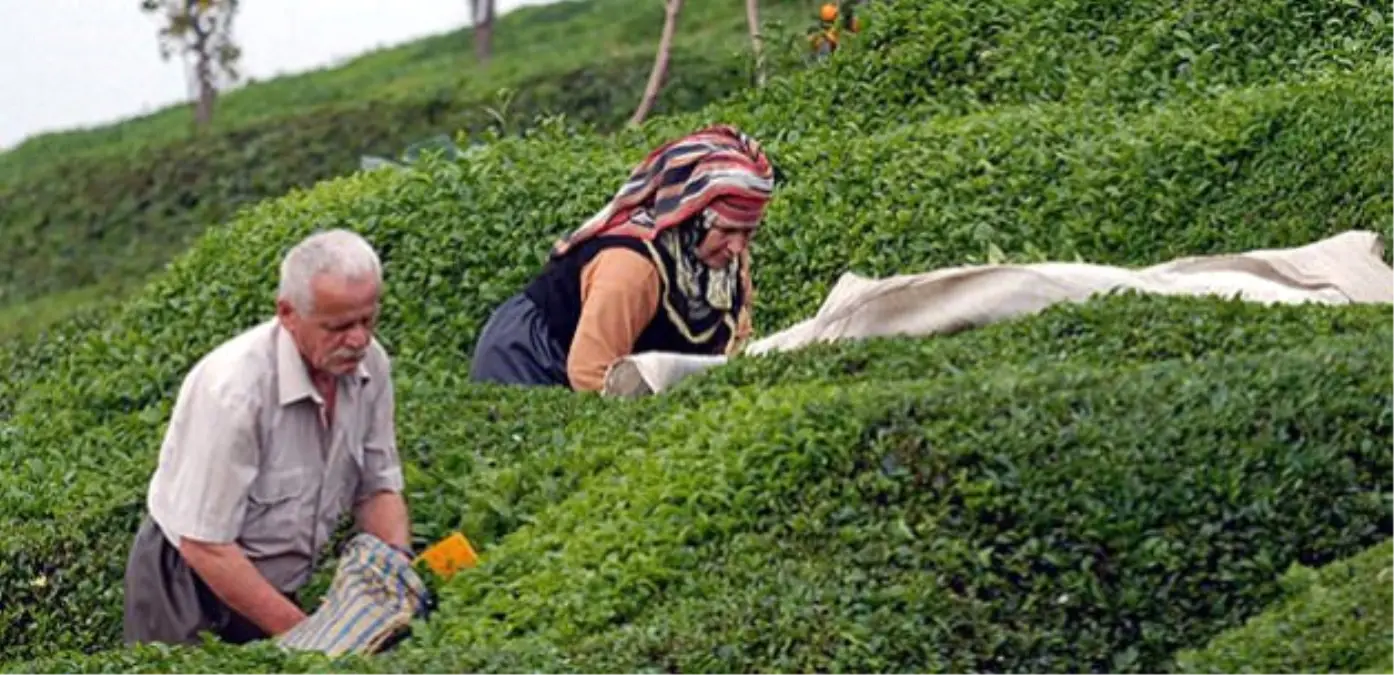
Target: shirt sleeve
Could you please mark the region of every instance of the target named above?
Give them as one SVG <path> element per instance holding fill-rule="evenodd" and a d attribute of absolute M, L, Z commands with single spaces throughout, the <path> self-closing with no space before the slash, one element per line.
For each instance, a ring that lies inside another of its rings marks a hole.
<path fill-rule="evenodd" d="M 639 253 L 624 248 L 613 248 L 601 252 L 581 271 L 581 314 L 568 356 L 567 373 L 573 389 L 580 391 L 598 391 L 603 388 L 603 380 L 608 367 L 616 360 L 631 353 L 637 338 L 652 320 L 658 309 L 660 282 L 654 265 Z"/>
<path fill-rule="evenodd" d="M 250 399 L 232 392 L 221 391 L 194 373 L 182 388 L 164 438 L 159 465 L 153 479 L 149 505 L 152 517 L 175 543 L 184 538 L 210 543 L 232 543 L 239 536 L 245 515 L 247 493 L 258 472 L 259 452 L 256 430 L 256 410 Z"/>
<path fill-rule="evenodd" d="M 363 444 L 363 466 L 358 489 L 355 498 L 355 504 L 381 491 L 403 492 L 404 480 L 396 441 L 395 418 L 395 392 L 388 363 L 384 356 L 384 367 L 377 393 L 369 407 L 365 438 Z"/>

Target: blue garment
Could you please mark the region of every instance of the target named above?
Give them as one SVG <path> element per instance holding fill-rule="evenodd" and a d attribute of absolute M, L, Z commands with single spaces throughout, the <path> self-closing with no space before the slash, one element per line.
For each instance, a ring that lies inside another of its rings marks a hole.
<path fill-rule="evenodd" d="M 471 359 L 470 376 L 471 381 L 534 386 L 571 386 L 566 370 L 567 351 L 552 336 L 545 318 L 534 302 L 523 293 L 518 293 L 501 304 L 494 312 L 482 330 Z"/>

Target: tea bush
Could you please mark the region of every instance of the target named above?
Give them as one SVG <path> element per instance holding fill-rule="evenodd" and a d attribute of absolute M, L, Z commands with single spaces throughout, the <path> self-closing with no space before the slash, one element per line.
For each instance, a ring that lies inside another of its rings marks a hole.
<path fill-rule="evenodd" d="M 1034 114 L 1036 108 L 1006 108 L 997 115 L 940 121 L 867 139 L 829 135 L 821 148 L 840 157 L 837 170 L 802 146 L 782 143 L 772 149 L 798 178 L 780 193 L 758 251 L 755 283 L 766 292 L 755 314 L 758 328 L 772 331 L 814 311 L 836 275 L 847 269 L 879 275 L 960 263 L 990 243 L 1013 257 L 1083 258 L 1103 263 L 1144 264 L 1187 253 L 1302 244 L 1347 228 L 1390 227 L 1373 205 L 1392 205 L 1389 182 L 1339 172 L 1326 181 L 1292 170 L 1293 164 L 1342 157 L 1346 165 L 1391 166 L 1388 146 L 1372 143 L 1381 126 L 1378 103 L 1389 96 L 1372 69 L 1300 86 L 1279 85 L 1195 105 L 1188 115 L 1164 111 L 1137 118 L 1113 117 L 1086 108 Z M 108 330 L 92 334 L 15 404 L 15 430 L 0 456 L 20 468 L 3 481 L 26 488 L 0 492 L 4 512 L 22 518 L 85 508 L 88 496 L 111 491 L 112 487 L 88 477 L 146 460 L 179 379 L 197 356 L 269 310 L 276 259 L 294 239 L 315 228 L 343 225 L 363 231 L 382 249 L 392 286 L 384 308 L 383 339 L 397 357 L 404 382 L 430 371 L 465 370 L 474 335 L 494 305 L 522 285 L 538 266 L 552 235 L 584 219 L 609 194 L 631 157 L 605 152 L 597 141 L 583 137 L 501 141 L 470 161 L 429 164 L 419 172 L 361 174 L 258 206 L 230 227 L 218 229 L 124 309 Z M 1304 207 L 1282 221 L 1219 220 L 1258 202 L 1261 185 Z M 1276 128 L 1332 141 L 1304 148 L 1297 139 L 1259 140 L 1252 130 Z M 32 461 L 78 456 L 61 476 Z M 548 163 L 555 171 L 518 172 L 515 167 Z"/>
<path fill-rule="evenodd" d="M 1054 102 L 1103 103 L 1138 112 L 1164 103 L 1259 85 L 1303 80 L 1315 74 L 1345 70 L 1392 51 L 1388 8 L 1358 0 L 1340 3 L 1303 0 L 1264 0 L 1242 3 L 1077 1 L 1042 3 L 1019 0 L 960 3 L 933 0 L 926 2 L 876 2 L 858 10 L 868 17 L 869 26 L 814 76 L 783 79 L 762 92 L 747 90 L 717 108 L 724 116 L 783 117 L 765 136 L 800 137 L 807 133 L 806 120 L 852 133 L 937 115 L 961 115 L 1002 105 Z"/>
<path fill-rule="evenodd" d="M 1282 576 L 1283 598 L 1241 627 L 1226 632 L 1199 650 L 1185 649 L 1176 659 L 1177 672 L 1195 673 L 1226 672 L 1383 672 L 1369 669 L 1388 664 L 1394 639 L 1394 584 L 1394 556 L 1388 540 L 1351 558 L 1315 569 L 1297 564 Z"/>
<path fill-rule="evenodd" d="M 545 508 L 570 496 L 584 479 L 611 468 L 616 459 L 650 446 L 645 423 L 726 398 L 731 392 L 804 382 L 831 385 L 902 380 L 971 381 L 989 367 L 1113 367 L 1121 371 L 1155 361 L 1195 359 L 1296 349 L 1317 341 L 1365 336 L 1393 340 L 1387 308 L 1265 306 L 1220 299 L 1169 298 L 1124 294 L 1079 305 L 1063 305 L 1034 316 L 951 337 L 908 340 L 879 340 L 815 347 L 801 352 L 736 361 L 731 367 L 683 383 L 671 396 L 633 401 L 611 401 L 559 391 L 531 391 L 467 385 L 456 373 L 444 373 L 401 390 L 401 429 L 417 543 L 425 545 L 458 528 L 485 550 L 536 519 Z M 15 547 L 16 566 L 0 576 L 0 597 L 34 599 L 11 605 L 9 621 L 0 622 L 0 642 L 20 646 L 6 651 L 10 659 L 76 641 L 76 646 L 108 646 L 120 635 L 120 593 L 124 556 L 137 521 L 160 432 L 156 424 L 137 422 L 144 450 L 128 463 L 116 464 L 95 445 L 82 451 L 96 457 L 93 472 L 104 466 L 139 480 L 106 481 L 100 498 L 85 493 L 60 510 L 61 517 L 43 516 L 21 524 L 4 542 Z M 30 488 L 16 483 L 12 501 L 43 499 Z M 90 631 L 73 632 L 72 625 L 89 625 Z M 103 543 L 73 547 L 71 542 Z"/>
<path fill-rule="evenodd" d="M 0 306 L 89 285 L 129 285 L 143 279 L 193 242 L 205 227 L 228 220 L 243 206 L 357 170 L 362 154 L 397 156 L 408 144 L 439 134 L 464 136 L 461 142 L 485 139 L 488 131 L 518 132 L 543 115 L 564 115 L 577 126 L 610 129 L 626 121 L 641 97 L 652 63 L 663 9 L 655 4 L 636 13 L 631 2 L 589 0 L 586 14 L 560 27 L 571 36 L 559 40 L 547 26 L 529 26 L 529 16 L 502 16 L 496 29 L 503 51 L 485 69 L 477 65 L 467 42 L 451 59 L 350 67 L 359 77 L 327 87 L 335 93 L 291 96 L 285 86 L 255 85 L 228 93 L 218 111 L 219 124 L 211 133 L 191 136 L 186 127 L 167 124 L 134 140 L 116 140 L 84 149 L 68 147 L 40 155 L 28 150 L 11 160 L 0 153 Z M 744 14 L 735 0 L 713 0 L 690 7 L 672 55 L 671 73 L 653 114 L 691 110 L 735 92 L 750 82 Z M 775 22 L 796 10 L 787 2 L 767 6 L 765 18 Z M 634 30 L 622 38 L 614 34 L 613 24 L 635 22 Z M 315 93 L 314 76 L 295 78 Z M 334 80 L 333 73 L 321 73 L 319 80 Z"/>
<path fill-rule="evenodd" d="M 1381 675 L 1385 673 L 1394 672 L 1394 653 L 1386 653 L 1380 658 L 1369 664 L 1360 671 L 1363 675 Z"/>
<path fill-rule="evenodd" d="M 972 377 L 830 386 L 815 381 L 746 391 L 651 420 L 643 447 L 619 452 L 610 470 L 586 474 L 577 490 L 546 508 L 487 554 L 484 563 L 444 588 L 438 618 L 420 626 L 414 639 L 386 657 L 337 663 L 335 669 L 390 671 L 701 671 L 832 670 L 1155 671 L 1169 666 L 1169 654 L 1241 621 L 1282 593 L 1275 578 L 1293 562 L 1314 566 L 1353 554 L 1388 535 L 1391 459 L 1382 441 L 1391 429 L 1388 338 L 1354 335 L 1320 340 L 1304 349 L 1113 367 L 984 365 Z M 159 668 L 223 669 L 215 657 L 177 649 L 183 660 L 157 660 Z M 130 655 L 117 653 L 83 661 L 79 668 L 112 668 Z M 24 665 L 43 672 L 75 665 L 58 656 Z"/>
<path fill-rule="evenodd" d="M 498 548 L 484 568 L 446 590 L 443 621 L 393 666 L 420 669 L 439 662 L 470 670 L 882 671 L 909 668 L 937 671 L 1149 671 L 1163 665 L 1173 650 L 1234 622 L 1272 599 L 1275 573 L 1294 561 L 1314 564 L 1351 554 L 1388 535 L 1389 351 L 1385 340 L 1358 337 L 1295 353 L 1168 363 L 1136 369 L 1002 369 L 947 386 L 879 382 L 851 388 L 808 386 L 769 390 L 704 407 L 651 434 L 649 452 L 622 469 L 623 481 L 600 477 Z"/>
<path fill-rule="evenodd" d="M 651 146 L 709 121 L 733 122 L 763 140 L 786 175 L 756 245 L 757 329 L 769 333 L 811 314 L 841 271 L 883 276 L 999 257 L 1146 265 L 1181 255 L 1300 245 L 1351 228 L 1390 234 L 1391 186 L 1389 47 L 1381 10 L 1366 3 L 956 3 L 873 2 L 868 30 L 825 64 L 709 107 L 603 137 L 545 122 L 454 162 L 431 157 L 412 170 L 351 174 L 255 204 L 217 226 L 109 317 L 29 373 L 0 430 L 0 512 L 5 515 L 0 597 L 27 599 L 0 614 L 0 661 L 38 669 L 317 669 L 325 664 L 260 649 L 104 650 L 117 644 L 124 551 L 178 381 L 198 356 L 269 312 L 277 260 L 292 242 L 314 229 L 345 226 L 364 233 L 383 253 L 388 283 L 380 337 L 394 357 L 402 442 L 418 545 L 458 527 L 486 549 L 486 565 L 446 588 L 442 614 L 392 657 L 332 665 L 357 670 L 1148 670 L 1246 620 L 1279 595 L 1276 570 L 1337 559 L 1389 536 L 1389 307 L 1263 307 L 1221 300 L 1109 297 L 945 339 L 871 341 L 748 360 L 685 382 L 670 395 L 636 401 L 475 386 L 464 381 L 472 345 L 488 312 L 536 272 L 552 239 L 592 214 Z"/>
<path fill-rule="evenodd" d="M 0 380 L 0 429 L 11 413 L 14 402 L 35 383 L 34 378 L 50 369 L 75 345 L 91 335 L 112 313 L 109 307 L 89 306 L 84 309 L 67 314 L 65 318 L 38 330 L 26 331 L 0 339 L 0 373 L 4 373 L 4 378 Z"/>

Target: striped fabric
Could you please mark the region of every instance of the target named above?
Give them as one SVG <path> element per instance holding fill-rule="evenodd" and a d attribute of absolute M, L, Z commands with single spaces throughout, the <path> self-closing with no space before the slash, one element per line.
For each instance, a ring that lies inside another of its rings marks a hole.
<path fill-rule="evenodd" d="M 355 536 L 346 547 L 330 589 L 319 609 L 305 621 L 278 637 L 275 641 L 282 647 L 296 650 L 319 651 L 333 657 L 347 653 L 366 654 L 376 652 L 403 630 L 426 607 L 428 590 L 405 555 L 371 534 L 362 533 Z"/>
<path fill-rule="evenodd" d="M 601 235 L 630 236 L 652 242 L 663 231 L 681 224 L 708 209 L 727 227 L 755 228 L 758 224 L 774 187 L 773 168 L 758 142 L 729 125 L 714 125 L 654 149 L 636 168 L 614 198 L 582 226 L 557 242 L 553 250 L 553 256 L 563 255 L 579 243 Z"/>

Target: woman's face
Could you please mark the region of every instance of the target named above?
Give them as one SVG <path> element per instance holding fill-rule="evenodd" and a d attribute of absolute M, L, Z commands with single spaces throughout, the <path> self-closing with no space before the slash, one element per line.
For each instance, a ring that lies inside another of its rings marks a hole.
<path fill-rule="evenodd" d="M 758 226 L 745 222 L 733 223 L 723 218 L 715 208 L 708 208 L 703 213 L 705 233 L 699 243 L 697 253 L 699 259 L 710 268 L 723 269 L 745 252 Z"/>
<path fill-rule="evenodd" d="M 754 232 L 752 228 L 735 228 L 714 222 L 707 231 L 698 246 L 698 257 L 709 267 L 716 269 L 724 268 L 745 251 Z"/>

